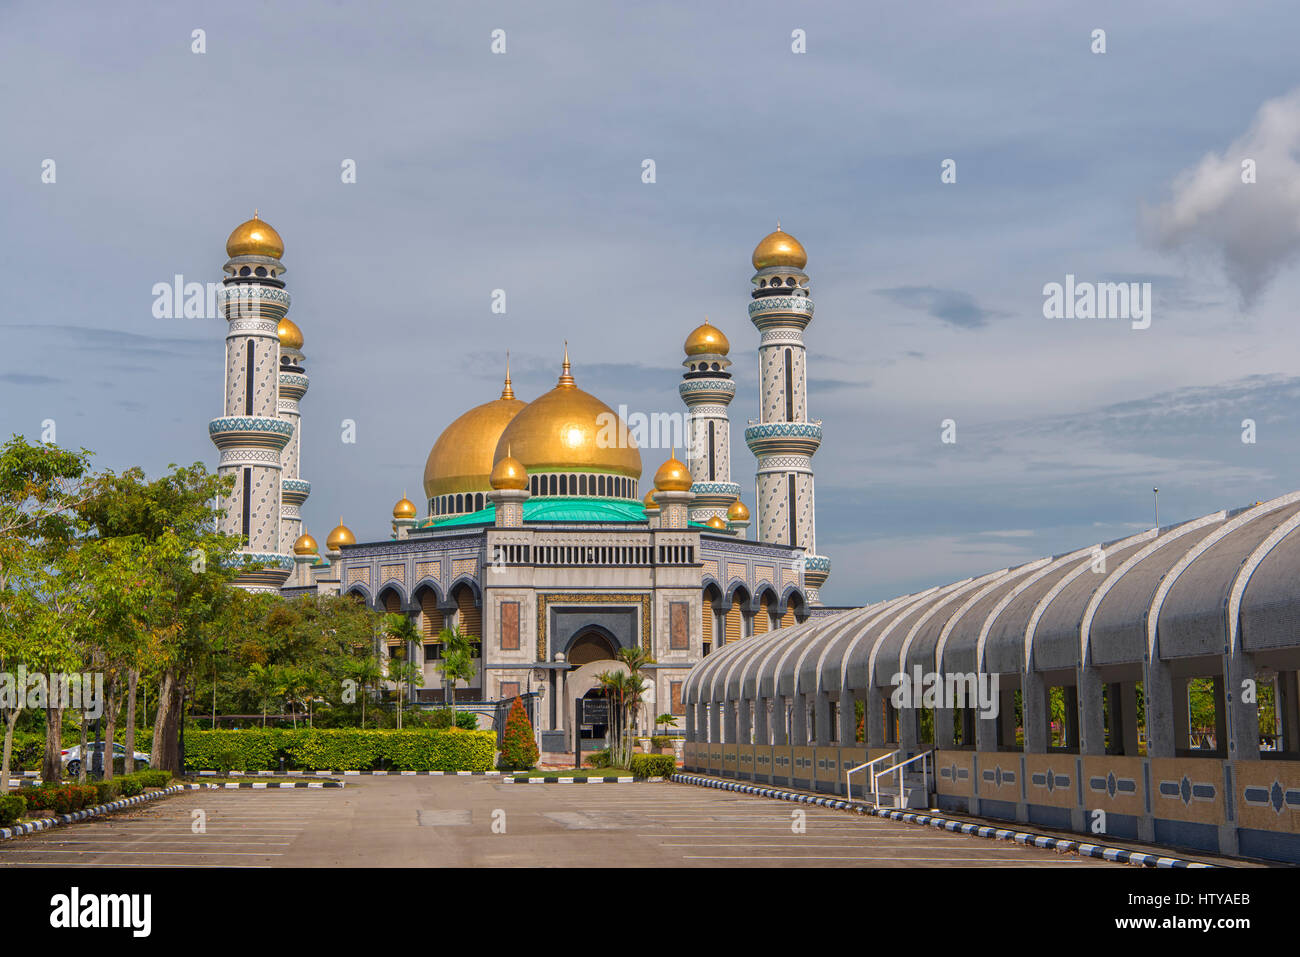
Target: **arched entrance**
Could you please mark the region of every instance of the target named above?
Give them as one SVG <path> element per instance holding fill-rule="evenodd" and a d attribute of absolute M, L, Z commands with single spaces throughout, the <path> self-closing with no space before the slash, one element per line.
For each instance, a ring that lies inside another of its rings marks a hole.
<path fill-rule="evenodd" d="M 615 644 L 603 630 L 588 629 L 579 633 L 570 644 L 567 657 L 570 665 L 581 666 L 597 661 L 615 659 Z"/>

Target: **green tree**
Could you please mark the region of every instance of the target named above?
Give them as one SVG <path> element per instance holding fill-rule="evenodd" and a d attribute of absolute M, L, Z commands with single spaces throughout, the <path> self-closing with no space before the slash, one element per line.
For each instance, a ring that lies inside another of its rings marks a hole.
<path fill-rule="evenodd" d="M 443 650 L 443 655 L 438 664 L 448 702 L 455 722 L 455 696 L 456 684 L 460 681 L 468 682 L 474 678 L 475 674 L 472 662 L 472 644 L 478 637 L 462 633 L 457 626 L 441 629 L 439 637 Z"/>

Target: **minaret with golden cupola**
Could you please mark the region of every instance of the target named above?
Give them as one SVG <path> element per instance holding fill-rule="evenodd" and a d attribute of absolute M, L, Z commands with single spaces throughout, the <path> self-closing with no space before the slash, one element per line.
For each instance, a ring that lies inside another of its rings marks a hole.
<path fill-rule="evenodd" d="M 686 358 L 682 364 L 686 369 L 679 384 L 679 394 L 688 409 L 687 461 L 693 481 L 691 490 L 695 497 L 690 510 L 690 520 L 703 523 L 714 517 L 724 518 L 729 506 L 740 495 L 740 486 L 731 481 L 729 404 L 735 396 L 736 384 L 727 369 L 732 364 L 727 357 L 730 346 L 725 335 L 706 320 L 689 334 L 684 345 Z"/>
<path fill-rule="evenodd" d="M 295 438 L 297 419 L 281 416 L 279 369 L 282 348 L 278 328 L 288 311 L 290 298 L 284 287 L 283 242 L 277 232 L 256 215 L 236 228 L 227 239 L 225 273 L 220 299 L 227 322 L 224 415 L 209 422 L 209 435 L 221 454 L 217 473 L 234 478 L 234 487 L 222 502 L 224 513 L 220 530 L 243 539 L 241 553 L 265 565 L 263 571 L 241 575 L 234 584 L 252 591 L 279 591 L 295 565 L 291 545 L 299 532 L 282 537 L 282 478 L 285 450 Z"/>
<path fill-rule="evenodd" d="M 293 432 L 281 455 L 281 518 L 280 539 L 282 552 L 291 553 L 302 532 L 303 526 L 301 507 L 310 495 L 311 484 L 300 477 L 301 433 L 301 418 L 300 401 L 308 390 L 309 382 L 302 350 L 304 340 L 301 330 L 293 320 L 286 316 L 279 321 L 276 331 L 280 346 L 277 411 L 280 417 L 292 426 Z"/>
<path fill-rule="evenodd" d="M 815 309 L 804 267 L 808 258 L 803 246 L 779 226 L 759 243 L 751 257 L 755 271 L 748 314 L 760 334 L 760 418 L 745 430 L 746 443 L 757 459 L 758 541 L 789 545 L 796 550 L 796 560 L 803 565 L 803 577 L 809 603 L 820 604 L 819 589 L 829 575 L 830 560 L 816 553 L 814 479 L 812 459 L 822 440 L 821 422 L 808 417 L 806 349 L 803 336 Z"/>

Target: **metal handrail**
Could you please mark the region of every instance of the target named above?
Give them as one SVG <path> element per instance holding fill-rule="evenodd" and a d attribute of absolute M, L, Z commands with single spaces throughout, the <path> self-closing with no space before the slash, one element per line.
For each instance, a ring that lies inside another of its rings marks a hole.
<path fill-rule="evenodd" d="M 923 784 L 924 792 L 928 802 L 928 766 L 930 757 L 934 749 L 930 749 L 874 774 L 873 782 L 873 794 L 877 786 L 876 782 L 881 777 L 893 772 L 897 772 L 898 793 L 896 797 L 896 807 L 902 807 L 904 799 L 903 774 L 903 768 L 919 759 L 922 761 Z"/>
<path fill-rule="evenodd" d="M 845 772 L 846 780 L 846 797 L 852 801 L 850 775 L 859 771 L 870 768 L 881 761 L 887 760 L 899 754 L 899 749 L 889 753 L 878 757 L 856 767 L 850 769 Z M 873 803 L 878 803 L 874 779 L 870 778 L 870 773 L 868 776 L 872 786 L 871 791 L 873 798 Z M 864 801 L 866 797 L 865 783 L 864 785 Z"/>

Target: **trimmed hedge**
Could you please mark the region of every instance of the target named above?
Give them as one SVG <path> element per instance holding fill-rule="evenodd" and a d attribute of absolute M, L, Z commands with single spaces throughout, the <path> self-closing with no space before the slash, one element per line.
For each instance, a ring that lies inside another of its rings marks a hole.
<path fill-rule="evenodd" d="M 27 808 L 26 800 L 22 796 L 11 794 L 0 798 L 0 827 L 8 827 L 14 824 L 24 816 Z"/>
<path fill-rule="evenodd" d="M 415 729 L 405 730 L 369 729 L 260 729 L 203 731 L 185 730 L 186 770 L 246 771 L 277 770 L 282 756 L 287 769 L 333 771 L 356 770 L 402 770 L 483 771 L 491 769 L 496 749 L 496 734 L 490 731 Z"/>
<path fill-rule="evenodd" d="M 22 795 L 29 811 L 50 811 L 60 814 L 66 814 L 74 812 L 97 803 L 98 790 L 94 785 L 61 784 L 63 785 L 46 785 L 24 789 Z"/>
<path fill-rule="evenodd" d="M 675 772 L 675 757 L 671 755 L 641 754 L 634 754 L 631 758 L 629 769 L 634 777 L 638 778 L 659 777 L 667 778 Z"/>

